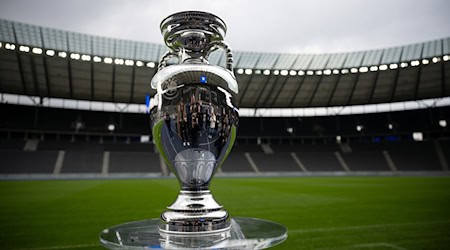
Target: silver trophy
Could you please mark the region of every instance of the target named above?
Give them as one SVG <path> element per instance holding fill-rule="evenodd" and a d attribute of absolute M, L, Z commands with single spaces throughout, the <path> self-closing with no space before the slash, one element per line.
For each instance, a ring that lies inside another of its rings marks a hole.
<path fill-rule="evenodd" d="M 233 57 L 230 47 L 223 41 L 226 31 L 226 25 L 221 19 L 214 15 L 205 12 L 189 11 L 171 15 L 162 21 L 161 29 L 166 44 L 170 50 L 161 57 L 158 69 L 151 82 L 151 86 L 157 90 L 151 111 L 152 129 L 154 142 L 166 163 L 177 177 L 181 187 L 178 197 L 161 215 L 159 219 L 151 219 L 126 223 L 104 229 L 99 236 L 101 244 L 110 249 L 149 249 L 153 248 L 174 249 L 263 249 L 283 242 L 287 237 L 287 229 L 282 225 L 269 221 L 251 218 L 230 217 L 227 211 L 215 201 L 209 190 L 210 181 L 230 152 L 235 141 L 238 122 L 238 110 L 235 103 L 238 87 L 233 71 Z M 226 68 L 208 64 L 208 56 L 216 49 L 226 50 Z"/>
<path fill-rule="evenodd" d="M 163 20 L 160 27 L 166 43 L 170 50 L 163 55 L 159 63 L 158 71 L 151 81 L 151 86 L 158 91 L 154 98 L 156 105 L 151 111 L 152 127 L 154 142 L 167 164 L 177 177 L 181 187 L 180 194 L 176 200 L 161 216 L 160 230 L 167 233 L 174 232 L 216 232 L 229 229 L 230 223 L 228 212 L 215 201 L 209 190 L 211 179 L 222 164 L 231 150 L 235 140 L 238 121 L 238 110 L 235 103 L 235 98 L 238 93 L 238 85 L 233 72 L 233 57 L 229 46 L 223 41 L 226 31 L 226 25 L 221 19 L 214 15 L 208 13 L 191 11 L 174 14 Z M 224 49 L 226 53 L 226 68 L 208 64 L 208 55 L 217 49 Z M 178 64 L 167 65 L 173 57 Z"/>

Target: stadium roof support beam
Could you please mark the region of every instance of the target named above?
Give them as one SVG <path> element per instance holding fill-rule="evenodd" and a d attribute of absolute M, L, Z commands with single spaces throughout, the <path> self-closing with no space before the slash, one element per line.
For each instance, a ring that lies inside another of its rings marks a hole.
<path fill-rule="evenodd" d="M 252 81 L 254 74 L 252 74 L 248 82 L 248 83 L 244 89 L 244 90 L 238 101 L 238 104 L 240 104 L 245 94 L 246 93 L 248 88 Z M 260 55 L 256 61 L 254 65 L 257 65 L 261 57 Z"/>
<path fill-rule="evenodd" d="M 95 96 L 95 92 L 94 94 L 95 89 L 94 70 L 94 62 L 92 59 L 90 62 L 90 75 L 91 79 L 90 83 L 91 87 L 91 94 L 90 92 L 91 100 L 93 101 Z M 93 38 L 92 36 L 90 40 L 91 46 L 91 54 L 94 55 L 93 51 L 94 45 Z"/>
<path fill-rule="evenodd" d="M 115 102 L 115 91 L 116 71 L 116 65 L 113 61 L 112 66 L 112 83 L 111 94 L 112 102 Z M 114 40 L 113 48 L 114 54 L 114 58 L 116 54 L 116 40 Z"/>
<path fill-rule="evenodd" d="M 262 89 L 258 95 L 258 96 L 255 100 L 254 104 L 252 106 L 256 107 L 257 103 L 258 105 L 259 100 L 264 92 L 268 83 L 272 77 L 273 76 L 268 76 L 266 80 L 263 85 Z"/>
<path fill-rule="evenodd" d="M 68 49 L 68 56 L 66 57 L 67 59 L 68 66 L 69 90 L 69 94 L 70 98 L 73 98 L 73 85 L 72 70 L 70 56 L 70 51 L 71 51 L 69 46 L 69 38 L 68 34 L 70 33 L 66 33 L 66 45 Z"/>
<path fill-rule="evenodd" d="M 270 95 L 274 89 L 276 85 L 278 85 L 281 78 L 279 76 L 274 84 L 272 84 L 272 85 L 269 92 L 268 93 L 265 98 L 263 104 L 259 107 L 265 107 L 266 104 L 269 99 Z"/>
<path fill-rule="evenodd" d="M 288 76 L 290 75 L 286 76 L 284 80 L 279 89 L 275 95 L 275 96 L 271 104 L 269 105 L 272 106 L 277 102 L 275 101 L 279 98 L 278 97 L 282 90 L 284 85 L 285 85 L 287 81 L 290 76 Z"/>
<path fill-rule="evenodd" d="M 42 56 L 43 60 L 44 71 L 46 84 L 47 91 L 46 91 L 47 96 L 49 96 L 51 95 L 50 82 L 49 77 L 49 73 L 47 61 L 47 57 L 46 56 Z M 44 42 L 43 35 L 42 27 L 39 27 L 40 36 L 42 45 L 42 49 L 45 50 L 46 46 Z"/>
<path fill-rule="evenodd" d="M 42 97 L 38 84 L 38 80 L 37 76 L 36 67 L 35 59 L 36 59 L 33 55 L 29 55 L 30 59 L 31 71 L 32 71 L 33 87 L 34 85 L 36 95 Z"/>
<path fill-rule="evenodd" d="M 16 56 L 18 64 L 19 72 L 23 89 L 24 93 L 24 94 L 28 94 L 27 88 L 25 82 L 25 77 L 23 71 L 23 66 L 19 50 L 17 49 L 14 51 L 16 52 Z M 15 44 L 17 44 L 17 35 L 15 30 L 15 26 L 13 25 L 12 24 L 12 28 L 14 39 Z"/>
<path fill-rule="evenodd" d="M 339 74 L 339 76 L 338 74 L 332 90 L 329 98 L 328 99 L 327 104 L 325 105 L 330 106 L 332 100 L 335 92 L 337 88 L 337 86 L 340 80 L 341 76 L 341 74 Z"/>
<path fill-rule="evenodd" d="M 129 102 L 131 103 L 133 101 L 134 93 L 135 81 L 136 67 L 132 67 L 131 79 L 130 96 Z M 137 51 L 137 46 L 135 46 L 134 49 L 134 57 L 136 57 Z"/>
<path fill-rule="evenodd" d="M 414 98 L 417 99 L 418 95 L 420 79 L 421 77 L 422 65 L 424 64 L 420 63 L 422 64 L 419 64 L 418 68 L 418 72 L 416 80 L 416 84 L 415 89 Z M 423 58 L 424 50 L 425 46 L 422 46 L 420 57 L 421 58 Z"/>
<path fill-rule="evenodd" d="M 391 95 L 390 102 L 394 102 L 393 101 L 395 97 L 395 93 L 397 88 L 400 72 L 399 67 L 396 71 L 395 77 L 394 79 L 394 83 L 392 87 L 392 91 Z M 400 52 L 400 57 L 398 58 L 402 58 L 404 49 L 403 48 Z"/>
<path fill-rule="evenodd" d="M 445 97 L 446 93 L 446 84 L 445 79 L 446 81 L 445 76 L 446 78 L 445 71 L 445 63 L 443 62 L 441 62 L 441 86 L 442 92 L 441 96 L 444 97 Z"/>
<path fill-rule="evenodd" d="M 292 107 L 292 105 L 301 88 L 306 77 L 307 76 L 303 76 L 296 89 L 293 96 L 292 97 L 288 105 L 288 107 Z"/>

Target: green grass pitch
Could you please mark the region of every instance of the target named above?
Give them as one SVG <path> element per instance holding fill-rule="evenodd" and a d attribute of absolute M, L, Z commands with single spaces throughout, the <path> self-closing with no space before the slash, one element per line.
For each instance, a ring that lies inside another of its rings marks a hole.
<path fill-rule="evenodd" d="M 215 197 L 229 211 L 232 216 L 261 218 L 278 222 L 287 226 L 289 233 L 288 240 L 273 249 L 450 249 L 450 177 L 297 177 L 295 178 L 215 178 L 212 184 L 212 190 Z M 178 190 L 178 185 L 174 179 L 148 179 L 144 180 L 85 180 L 51 181 L 0 181 L 0 249 L 102 249 L 98 243 L 98 234 L 104 228 L 125 222 L 158 217 L 165 207 L 175 200 Z"/>

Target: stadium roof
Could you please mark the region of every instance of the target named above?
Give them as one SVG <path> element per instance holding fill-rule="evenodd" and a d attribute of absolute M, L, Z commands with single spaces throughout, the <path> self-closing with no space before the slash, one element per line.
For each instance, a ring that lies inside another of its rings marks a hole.
<path fill-rule="evenodd" d="M 239 85 L 239 106 L 252 108 L 267 107 L 322 107 L 391 102 L 450 96 L 450 66 L 448 62 L 450 51 L 450 37 L 427 42 L 383 49 L 345 53 L 323 54 L 279 54 L 275 53 L 235 52 L 235 71 Z M 154 94 L 149 85 L 150 79 L 156 72 L 157 61 L 167 49 L 164 45 L 108 38 L 64 31 L 0 19 L 0 92 L 34 96 L 128 103 L 144 103 L 146 94 Z M 224 65 L 225 57 L 223 52 L 217 51 L 210 56 L 210 64 Z"/>

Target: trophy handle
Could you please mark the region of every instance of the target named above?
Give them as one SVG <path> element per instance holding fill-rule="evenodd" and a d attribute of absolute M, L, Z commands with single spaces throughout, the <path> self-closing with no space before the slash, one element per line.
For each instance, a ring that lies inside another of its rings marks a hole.
<path fill-rule="evenodd" d="M 162 55 L 158 65 L 158 72 L 167 66 L 167 63 L 171 58 L 176 57 L 178 60 L 178 56 L 175 52 L 171 51 L 167 51 Z"/>
<path fill-rule="evenodd" d="M 226 54 L 226 69 L 228 69 L 234 76 L 233 65 L 233 54 L 231 48 L 226 42 L 222 41 L 214 41 L 210 43 L 212 45 L 209 51 L 208 52 L 207 56 L 209 56 L 209 54 L 219 48 L 221 48 L 225 50 Z"/>

